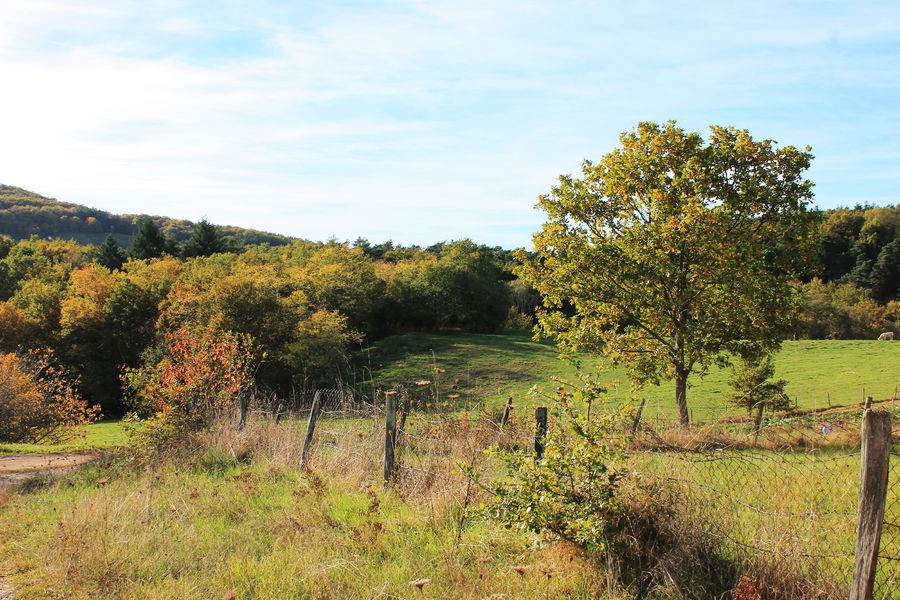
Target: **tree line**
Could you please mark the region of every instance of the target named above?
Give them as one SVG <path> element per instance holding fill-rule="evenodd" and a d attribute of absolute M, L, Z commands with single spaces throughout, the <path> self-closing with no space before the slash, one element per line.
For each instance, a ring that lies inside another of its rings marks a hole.
<path fill-rule="evenodd" d="M 256 245 L 239 248 L 226 247 L 217 228 L 203 221 L 175 255 L 155 226 L 145 224 L 126 250 L 111 242 L 88 247 L 71 241 L 32 239 L 17 242 L 0 238 L 0 351 L 22 353 L 32 349 L 49 349 L 57 361 L 80 380 L 80 392 L 107 414 L 123 413 L 123 372 L 163 361 L 174 334 L 213 339 L 233 334 L 249 341 L 254 364 L 253 379 L 261 394 L 281 394 L 346 377 L 347 354 L 364 340 L 399 330 L 442 329 L 488 332 L 504 327 L 510 307 L 508 252 L 462 240 L 433 246 L 394 248 L 377 260 L 365 252 L 363 244 L 297 241 L 285 246 Z"/>
<path fill-rule="evenodd" d="M 44 197 L 20 188 L 0 184 L 0 233 L 16 240 L 27 239 L 33 235 L 44 238 L 70 239 L 83 243 L 98 244 L 110 235 L 120 243 L 127 244 L 144 220 L 152 219 L 167 238 L 175 244 L 181 243 L 190 237 L 195 224 L 189 221 L 144 215 L 115 214 L 85 206 Z M 268 243 L 274 246 L 291 242 L 291 237 L 232 226 L 221 226 L 220 230 L 229 242 L 239 245 Z"/>
<path fill-rule="evenodd" d="M 0 352 L 49 351 L 56 362 L 78 378 L 80 394 L 112 416 L 125 411 L 123 373 L 158 364 L 166 358 L 172 339 L 239 336 L 253 352 L 253 381 L 263 394 L 284 394 L 347 377 L 348 354 L 366 340 L 403 330 L 453 330 L 491 332 L 507 326 L 530 328 L 544 299 L 532 284 L 514 274 L 517 262 L 511 251 L 463 240 L 422 247 L 397 245 L 390 241 L 374 244 L 361 237 L 352 243 L 295 241 L 286 245 L 240 245 L 222 228 L 203 220 L 195 224 L 186 238 L 178 242 L 151 219 L 143 219 L 125 246 L 109 235 L 99 246 L 34 237 L 18 241 L 0 236 Z M 900 328 L 898 249 L 900 245 L 900 207 L 859 206 L 818 213 L 814 245 L 818 257 L 794 284 L 803 308 L 780 332 L 783 337 L 832 338 L 873 337 L 880 331 Z M 562 302 L 563 313 L 573 308 Z"/>

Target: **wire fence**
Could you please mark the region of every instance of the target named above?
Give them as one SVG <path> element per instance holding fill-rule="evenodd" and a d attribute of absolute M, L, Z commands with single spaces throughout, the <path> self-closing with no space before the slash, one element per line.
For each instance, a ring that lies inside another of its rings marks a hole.
<path fill-rule="evenodd" d="M 768 422 L 761 431 L 752 431 L 752 423 L 731 420 L 688 429 L 657 427 L 655 421 L 643 422 L 628 445 L 624 467 L 634 481 L 654 482 L 674 491 L 685 519 L 697 519 L 729 557 L 755 574 L 747 585 L 759 593 L 734 598 L 846 598 L 853 575 L 861 464 L 858 413 L 852 412 L 841 415 L 820 414 L 812 418 L 781 418 Z M 444 409 L 429 397 L 400 387 L 388 392 L 398 395 L 397 433 L 394 439 L 399 458 L 393 480 L 401 494 L 424 497 L 439 490 L 456 506 L 474 504 L 476 493 L 460 466 L 478 467 L 488 446 L 531 451 L 536 427 L 532 415 L 519 414 L 504 424 L 503 411 Z M 343 461 L 337 468 L 352 469 L 351 462 L 374 483 L 380 479 L 385 437 L 385 403 L 361 400 L 345 390 L 320 391 L 321 415 L 312 451 L 314 463 L 333 459 Z M 900 598 L 900 449 L 891 455 L 889 481 L 874 598 Z M 285 415 L 301 434 L 316 394 L 312 393 L 268 409 L 272 415 Z"/>
<path fill-rule="evenodd" d="M 684 514 L 702 520 L 706 530 L 736 559 L 754 566 L 760 576 L 761 597 L 809 598 L 846 598 L 853 575 L 861 465 L 858 422 L 851 416 L 843 419 L 827 418 L 781 422 L 759 433 L 735 434 L 739 428 L 728 423 L 687 433 L 676 429 L 659 432 L 646 426 L 629 454 L 630 466 L 637 477 L 663 482 L 678 490 Z M 900 452 L 892 452 L 874 598 L 900 598 Z M 777 585 L 778 593 L 763 591 Z M 675 437 L 684 442 L 682 447 L 671 438 Z"/>

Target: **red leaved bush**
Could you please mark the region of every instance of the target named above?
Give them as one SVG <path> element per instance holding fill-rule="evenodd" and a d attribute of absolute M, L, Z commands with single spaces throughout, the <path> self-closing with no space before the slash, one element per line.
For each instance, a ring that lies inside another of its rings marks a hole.
<path fill-rule="evenodd" d="M 228 332 L 222 333 L 201 332 L 180 328 L 167 335 L 165 354 L 159 362 L 125 372 L 125 381 L 132 394 L 132 404 L 138 412 L 146 414 L 173 414 L 196 426 L 208 424 L 234 400 L 237 394 L 250 385 L 253 361 L 249 337 Z"/>

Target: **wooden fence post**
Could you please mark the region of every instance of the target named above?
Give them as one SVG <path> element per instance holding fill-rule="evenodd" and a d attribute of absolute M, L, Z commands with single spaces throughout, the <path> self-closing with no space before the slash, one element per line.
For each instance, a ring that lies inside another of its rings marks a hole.
<path fill-rule="evenodd" d="M 547 432 L 548 424 L 548 411 L 547 407 L 537 407 L 535 411 L 536 427 L 535 434 L 534 449 L 535 457 L 538 459 L 542 458 L 545 447 L 545 439 Z"/>
<path fill-rule="evenodd" d="M 633 422 L 631 434 L 635 436 L 640 425 L 642 414 L 646 401 L 645 397 L 641 402 L 636 414 Z"/>
<path fill-rule="evenodd" d="M 400 415 L 399 423 L 397 429 L 397 440 L 402 435 L 405 429 L 406 421 L 411 409 L 411 404 L 409 395 L 404 388 L 400 387 L 397 392 L 400 397 L 399 407 Z"/>
<path fill-rule="evenodd" d="M 306 436 L 304 442 L 301 458 L 300 466 L 301 470 L 306 469 L 308 451 L 312 441 L 315 425 L 320 412 L 321 404 L 321 398 L 320 391 L 316 390 L 310 412 L 307 428 Z"/>
<path fill-rule="evenodd" d="M 391 480 L 394 464 L 394 455 L 396 435 L 397 417 L 397 394 L 386 394 L 385 397 L 385 442 L 384 465 L 384 485 L 387 486 Z"/>
<path fill-rule="evenodd" d="M 892 436 L 891 414 L 887 412 L 868 409 L 864 413 L 862 425 L 860 498 L 858 512 L 857 539 L 853 577 L 850 594 L 850 600 L 872 600 L 877 560 L 885 507 Z"/>
<path fill-rule="evenodd" d="M 251 393 L 247 390 L 243 390 L 238 394 L 239 402 L 239 418 L 238 431 L 242 431 L 245 428 L 247 415 L 249 408 Z"/>
<path fill-rule="evenodd" d="M 509 420 L 511 413 L 513 409 L 513 400 L 512 396 L 509 396 L 503 415 L 501 421 L 501 429 L 505 428 Z"/>

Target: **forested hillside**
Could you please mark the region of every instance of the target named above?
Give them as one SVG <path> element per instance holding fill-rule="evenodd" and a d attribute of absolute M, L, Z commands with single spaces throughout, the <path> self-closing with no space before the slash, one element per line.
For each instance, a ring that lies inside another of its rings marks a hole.
<path fill-rule="evenodd" d="M 820 223 L 818 260 L 811 268 L 807 280 L 800 286 L 804 303 L 802 314 L 795 327 L 795 334 L 802 337 L 815 338 L 846 339 L 871 337 L 883 329 L 896 330 L 900 321 L 900 205 L 878 207 L 858 205 L 852 208 L 841 208 L 824 212 Z"/>
<path fill-rule="evenodd" d="M 283 396 L 307 386 L 346 378 L 347 353 L 367 338 L 399 330 L 437 330 L 494 331 L 504 326 L 510 306 L 509 269 L 500 251 L 464 240 L 424 249 L 415 247 L 390 250 L 377 260 L 350 244 L 297 241 L 285 246 L 247 246 L 238 251 L 220 251 L 214 226 L 198 224 L 179 256 L 167 254 L 153 226 L 145 229 L 153 235 L 133 240 L 129 261 L 118 248 L 102 254 L 96 246 L 82 246 L 71 241 L 31 239 L 16 242 L 0 237 L 0 351 L 9 352 L 51 351 L 56 361 L 80 380 L 81 393 L 102 406 L 107 415 L 123 412 L 123 373 L 158 366 L 173 349 L 201 341 L 211 353 L 223 342 L 242 347 L 252 359 L 255 382 L 262 397 L 275 391 Z"/>
<path fill-rule="evenodd" d="M 495 331 L 507 326 L 529 328 L 542 298 L 517 277 L 511 251 L 462 240 L 420 248 L 357 239 L 354 243 L 291 241 L 261 234 L 268 244 L 250 244 L 255 232 L 155 218 L 116 215 L 51 200 L 6 185 L 0 188 L 0 222 L 8 237 L 0 237 L 0 352 L 50 351 L 56 362 L 78 378 L 81 393 L 109 413 L 121 413 L 128 405 L 128 374 L 159 367 L 173 350 L 205 340 L 211 352 L 222 343 L 243 347 L 253 360 L 253 379 L 261 393 L 291 394 L 291 390 L 347 378 L 347 354 L 364 342 L 399 331 Z M 900 330 L 900 206 L 832 210 L 822 214 L 819 242 L 821 260 L 810 267 L 804 282 L 796 282 L 801 309 L 785 338 L 875 338 L 881 330 Z M 85 236 L 103 243 L 87 245 L 62 238 Z"/>
<path fill-rule="evenodd" d="M 194 222 L 147 215 L 118 215 L 76 204 L 51 199 L 16 187 L 0 184 L 0 235 L 5 235 L 15 240 L 26 239 L 33 235 L 43 238 L 64 239 L 74 240 L 80 243 L 100 244 L 111 234 L 119 244 L 126 245 L 137 230 L 140 222 L 149 219 L 156 223 L 164 235 L 176 242 L 182 242 L 190 238 Z M 258 244 L 282 245 L 291 242 L 290 237 L 231 226 L 223 226 L 222 231 L 224 239 L 235 245 Z"/>

